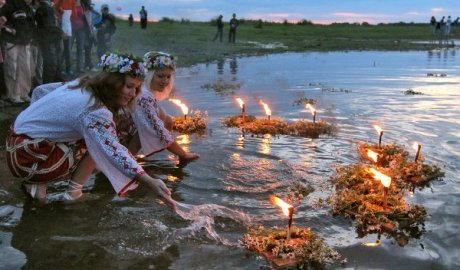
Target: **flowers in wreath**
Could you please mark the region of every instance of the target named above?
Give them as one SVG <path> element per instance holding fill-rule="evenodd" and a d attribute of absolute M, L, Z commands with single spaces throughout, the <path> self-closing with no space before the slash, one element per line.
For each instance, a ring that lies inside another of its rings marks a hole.
<path fill-rule="evenodd" d="M 150 51 L 151 52 L 147 52 L 144 56 L 144 60 L 148 69 L 151 70 L 160 70 L 165 68 L 169 68 L 173 70 L 177 69 L 176 68 L 176 65 L 177 57 L 174 56 L 167 53 L 162 52 Z"/>
<path fill-rule="evenodd" d="M 111 52 L 108 52 L 101 56 L 100 61 L 98 65 L 102 68 L 103 71 L 108 72 L 116 72 L 129 75 L 136 78 L 142 80 L 145 78 L 147 71 L 146 63 L 142 59 L 131 54 L 127 54 Z"/>

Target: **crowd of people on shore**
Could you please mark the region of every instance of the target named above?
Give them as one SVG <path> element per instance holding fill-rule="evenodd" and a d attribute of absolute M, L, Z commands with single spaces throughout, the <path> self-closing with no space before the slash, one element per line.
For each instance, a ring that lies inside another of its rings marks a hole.
<path fill-rule="evenodd" d="M 446 18 L 444 15 L 438 22 L 434 15 L 431 17 L 430 22 L 431 32 L 433 35 L 437 35 L 441 37 L 443 39 L 449 39 L 452 33 L 452 27 L 458 25 L 460 17 L 458 17 L 454 20 L 453 21 L 450 15 Z"/>
<path fill-rule="evenodd" d="M 92 51 L 95 46 L 98 58 L 111 48 L 111 38 L 116 29 L 114 16 L 110 14 L 108 5 L 102 5 L 100 12 L 94 9 L 91 0 L 0 0 L 0 23 L 1 31 L 0 38 L 2 46 L 0 61 L 2 65 L 0 77 L 1 98 L 13 104 L 21 104 L 25 102 L 30 102 L 30 92 L 33 87 L 45 83 L 67 80 L 94 68 L 95 61 L 92 56 Z M 75 45 L 75 57 L 70 56 Z"/>

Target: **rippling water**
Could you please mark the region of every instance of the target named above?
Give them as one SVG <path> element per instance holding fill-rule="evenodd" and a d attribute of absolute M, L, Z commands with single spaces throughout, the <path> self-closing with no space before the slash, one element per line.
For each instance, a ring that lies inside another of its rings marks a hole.
<path fill-rule="evenodd" d="M 0 191 L 0 268 L 11 269 L 73 268 L 132 269 L 257 269 L 267 264 L 262 258 L 238 246 L 238 241 L 245 232 L 248 224 L 262 223 L 266 226 L 284 226 L 286 221 L 281 212 L 270 204 L 268 196 L 274 194 L 284 197 L 291 183 L 298 181 L 312 185 L 316 190 L 295 207 L 294 226 L 310 227 L 348 259 L 347 269 L 454 269 L 460 267 L 459 251 L 460 229 L 459 220 L 460 190 L 459 186 L 460 142 L 460 52 L 455 49 L 426 52 L 362 52 L 298 53 L 227 59 L 222 62 L 179 70 L 176 76 L 177 96 L 193 109 L 208 111 L 210 132 L 202 136 L 183 136 L 178 138 L 185 147 L 201 154 L 201 158 L 182 167 L 167 153 L 161 153 L 145 163 L 148 172 L 165 180 L 173 190 L 174 198 L 182 203 L 178 214 L 171 213 L 163 206 L 156 204 L 148 192 L 142 190 L 126 199 L 116 198 L 104 177 L 97 177 L 87 189 L 94 197 L 77 204 L 53 204 L 38 206 L 27 201 L 2 164 Z M 439 165 L 446 174 L 444 181 L 435 183 L 432 188 L 417 192 L 411 201 L 427 207 L 426 233 L 421 240 L 412 240 L 406 247 L 400 247 L 389 239 L 384 239 L 379 247 L 364 247 L 361 243 L 375 241 L 375 235 L 362 239 L 357 238 L 351 221 L 332 217 L 327 207 L 313 207 L 317 199 L 327 199 L 331 191 L 328 179 L 337 164 L 347 165 L 357 161 L 356 146 L 359 141 L 377 142 L 378 138 L 372 126 L 376 122 L 384 129 L 383 143 L 395 142 L 410 147 L 414 141 L 421 143 L 426 162 Z M 268 138 L 242 137 L 238 129 L 227 129 L 220 125 L 221 118 L 239 113 L 234 96 L 245 98 L 248 113 L 260 117 L 265 113 L 257 103 L 261 98 L 271 107 L 273 117 L 282 117 L 286 122 L 312 118 L 307 110 L 293 104 L 294 100 L 304 97 L 317 99 L 317 118 L 336 123 L 340 129 L 336 136 L 313 139 L 285 136 Z M 238 90 L 220 92 L 204 89 L 203 85 L 217 82 L 241 86 Z M 169 103 L 163 105 L 172 115 L 180 115 L 178 109 Z M 403 95 L 410 88 L 424 95 Z"/>

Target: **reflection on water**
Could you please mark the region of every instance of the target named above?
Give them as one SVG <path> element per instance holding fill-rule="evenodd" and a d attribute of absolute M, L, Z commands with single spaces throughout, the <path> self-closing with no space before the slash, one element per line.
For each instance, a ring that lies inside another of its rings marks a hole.
<path fill-rule="evenodd" d="M 178 136 L 177 140 L 185 147 L 200 154 L 200 160 L 181 165 L 176 157 L 165 151 L 143 160 L 146 170 L 154 176 L 163 179 L 172 190 L 174 198 L 182 203 L 178 214 L 170 213 L 164 205 L 158 205 L 149 192 L 141 189 L 130 198 L 117 198 L 104 177 L 98 178 L 88 191 L 99 196 L 96 200 L 76 204 L 39 207 L 29 203 L 23 204 L 25 197 L 8 174 L 3 173 L 0 189 L 0 255 L 0 268 L 7 268 L 1 258 L 8 256 L 11 268 L 48 268 L 155 269 L 258 269 L 267 264 L 254 254 L 234 247 L 248 225 L 260 223 L 266 226 L 285 226 L 286 221 L 268 200 L 269 194 L 285 198 L 290 186 L 297 181 L 316 189 L 295 206 L 294 226 L 310 227 L 348 258 L 347 268 L 368 269 L 399 269 L 403 264 L 405 269 L 455 269 L 460 267 L 459 251 L 460 229 L 458 225 L 460 196 L 459 178 L 460 150 L 460 91 L 460 57 L 455 49 L 427 52 L 371 52 L 293 53 L 246 58 L 224 59 L 214 65 L 198 65 L 189 69 L 177 69 L 176 82 L 181 95 L 196 108 L 209 113 L 209 132 L 202 136 Z M 409 200 L 427 207 L 426 233 L 420 241 L 413 241 L 402 248 L 383 238 L 377 247 L 362 246 L 362 243 L 375 243 L 377 235 L 357 240 L 351 221 L 331 216 L 325 202 L 333 190 L 328 180 L 338 166 L 357 162 L 356 146 L 361 141 L 378 142 L 378 136 L 373 126 L 377 122 L 384 131 L 382 142 L 404 144 L 412 156 L 416 156 L 411 144 L 416 141 L 422 145 L 422 153 L 428 162 L 438 164 L 446 174 L 444 181 L 434 184 L 431 189 L 417 191 Z M 221 127 L 220 118 L 240 113 L 233 97 L 202 90 L 201 85 L 220 79 L 232 80 L 241 85 L 233 95 L 245 98 L 247 114 L 262 118 L 266 117 L 258 102 L 262 98 L 278 116 L 289 122 L 311 117 L 305 107 L 292 104 L 299 97 L 315 99 L 319 119 L 336 123 L 339 130 L 336 136 L 313 139 L 289 136 L 259 137 L 241 134 L 241 130 Z M 423 95 L 403 95 L 409 89 L 420 91 Z M 169 113 L 177 110 L 166 102 L 163 106 Z M 323 88 L 350 90 L 346 91 L 324 91 Z M 447 76 L 430 76 L 426 74 L 443 74 Z"/>
<path fill-rule="evenodd" d="M 178 144 L 182 145 L 184 147 L 186 147 L 184 146 L 190 144 L 190 136 L 186 134 L 182 134 L 177 136 L 176 135 L 176 140 Z"/>
<path fill-rule="evenodd" d="M 439 49 L 437 50 L 431 50 L 427 52 L 428 58 L 429 61 L 438 60 L 446 61 L 450 59 L 448 58 L 453 58 L 456 56 L 457 50 L 455 49 Z"/>
<path fill-rule="evenodd" d="M 229 63 L 230 71 L 232 75 L 236 75 L 238 70 L 238 66 L 236 57 L 231 57 Z M 235 80 L 238 78 L 234 77 L 233 76 L 233 80 Z"/>
<path fill-rule="evenodd" d="M 223 58 L 219 58 L 217 61 L 217 72 L 220 76 L 221 75 L 224 73 L 224 69 L 225 59 Z"/>
<path fill-rule="evenodd" d="M 272 141 L 272 136 L 268 134 L 267 134 L 265 135 L 264 135 L 261 141 L 260 148 L 260 153 L 265 154 L 270 154 L 270 145 Z"/>
<path fill-rule="evenodd" d="M 228 65 L 230 73 L 232 76 L 231 80 L 234 81 L 235 81 L 239 78 L 236 77 L 238 70 L 238 64 L 237 59 L 236 57 L 232 57 L 230 58 L 220 58 L 216 61 L 217 73 L 219 75 L 224 75 L 225 71 L 225 62 L 228 61 Z"/>

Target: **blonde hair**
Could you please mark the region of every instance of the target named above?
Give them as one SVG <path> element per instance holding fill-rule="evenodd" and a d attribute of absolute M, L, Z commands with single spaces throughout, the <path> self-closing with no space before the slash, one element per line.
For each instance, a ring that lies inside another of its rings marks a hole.
<path fill-rule="evenodd" d="M 145 79 L 143 83 L 143 86 L 151 92 L 157 100 L 163 100 L 168 99 L 174 87 L 174 76 L 171 76 L 170 83 L 165 88 L 163 91 L 155 91 L 155 90 L 151 88 L 152 81 L 156 71 L 154 70 L 148 72 Z"/>

